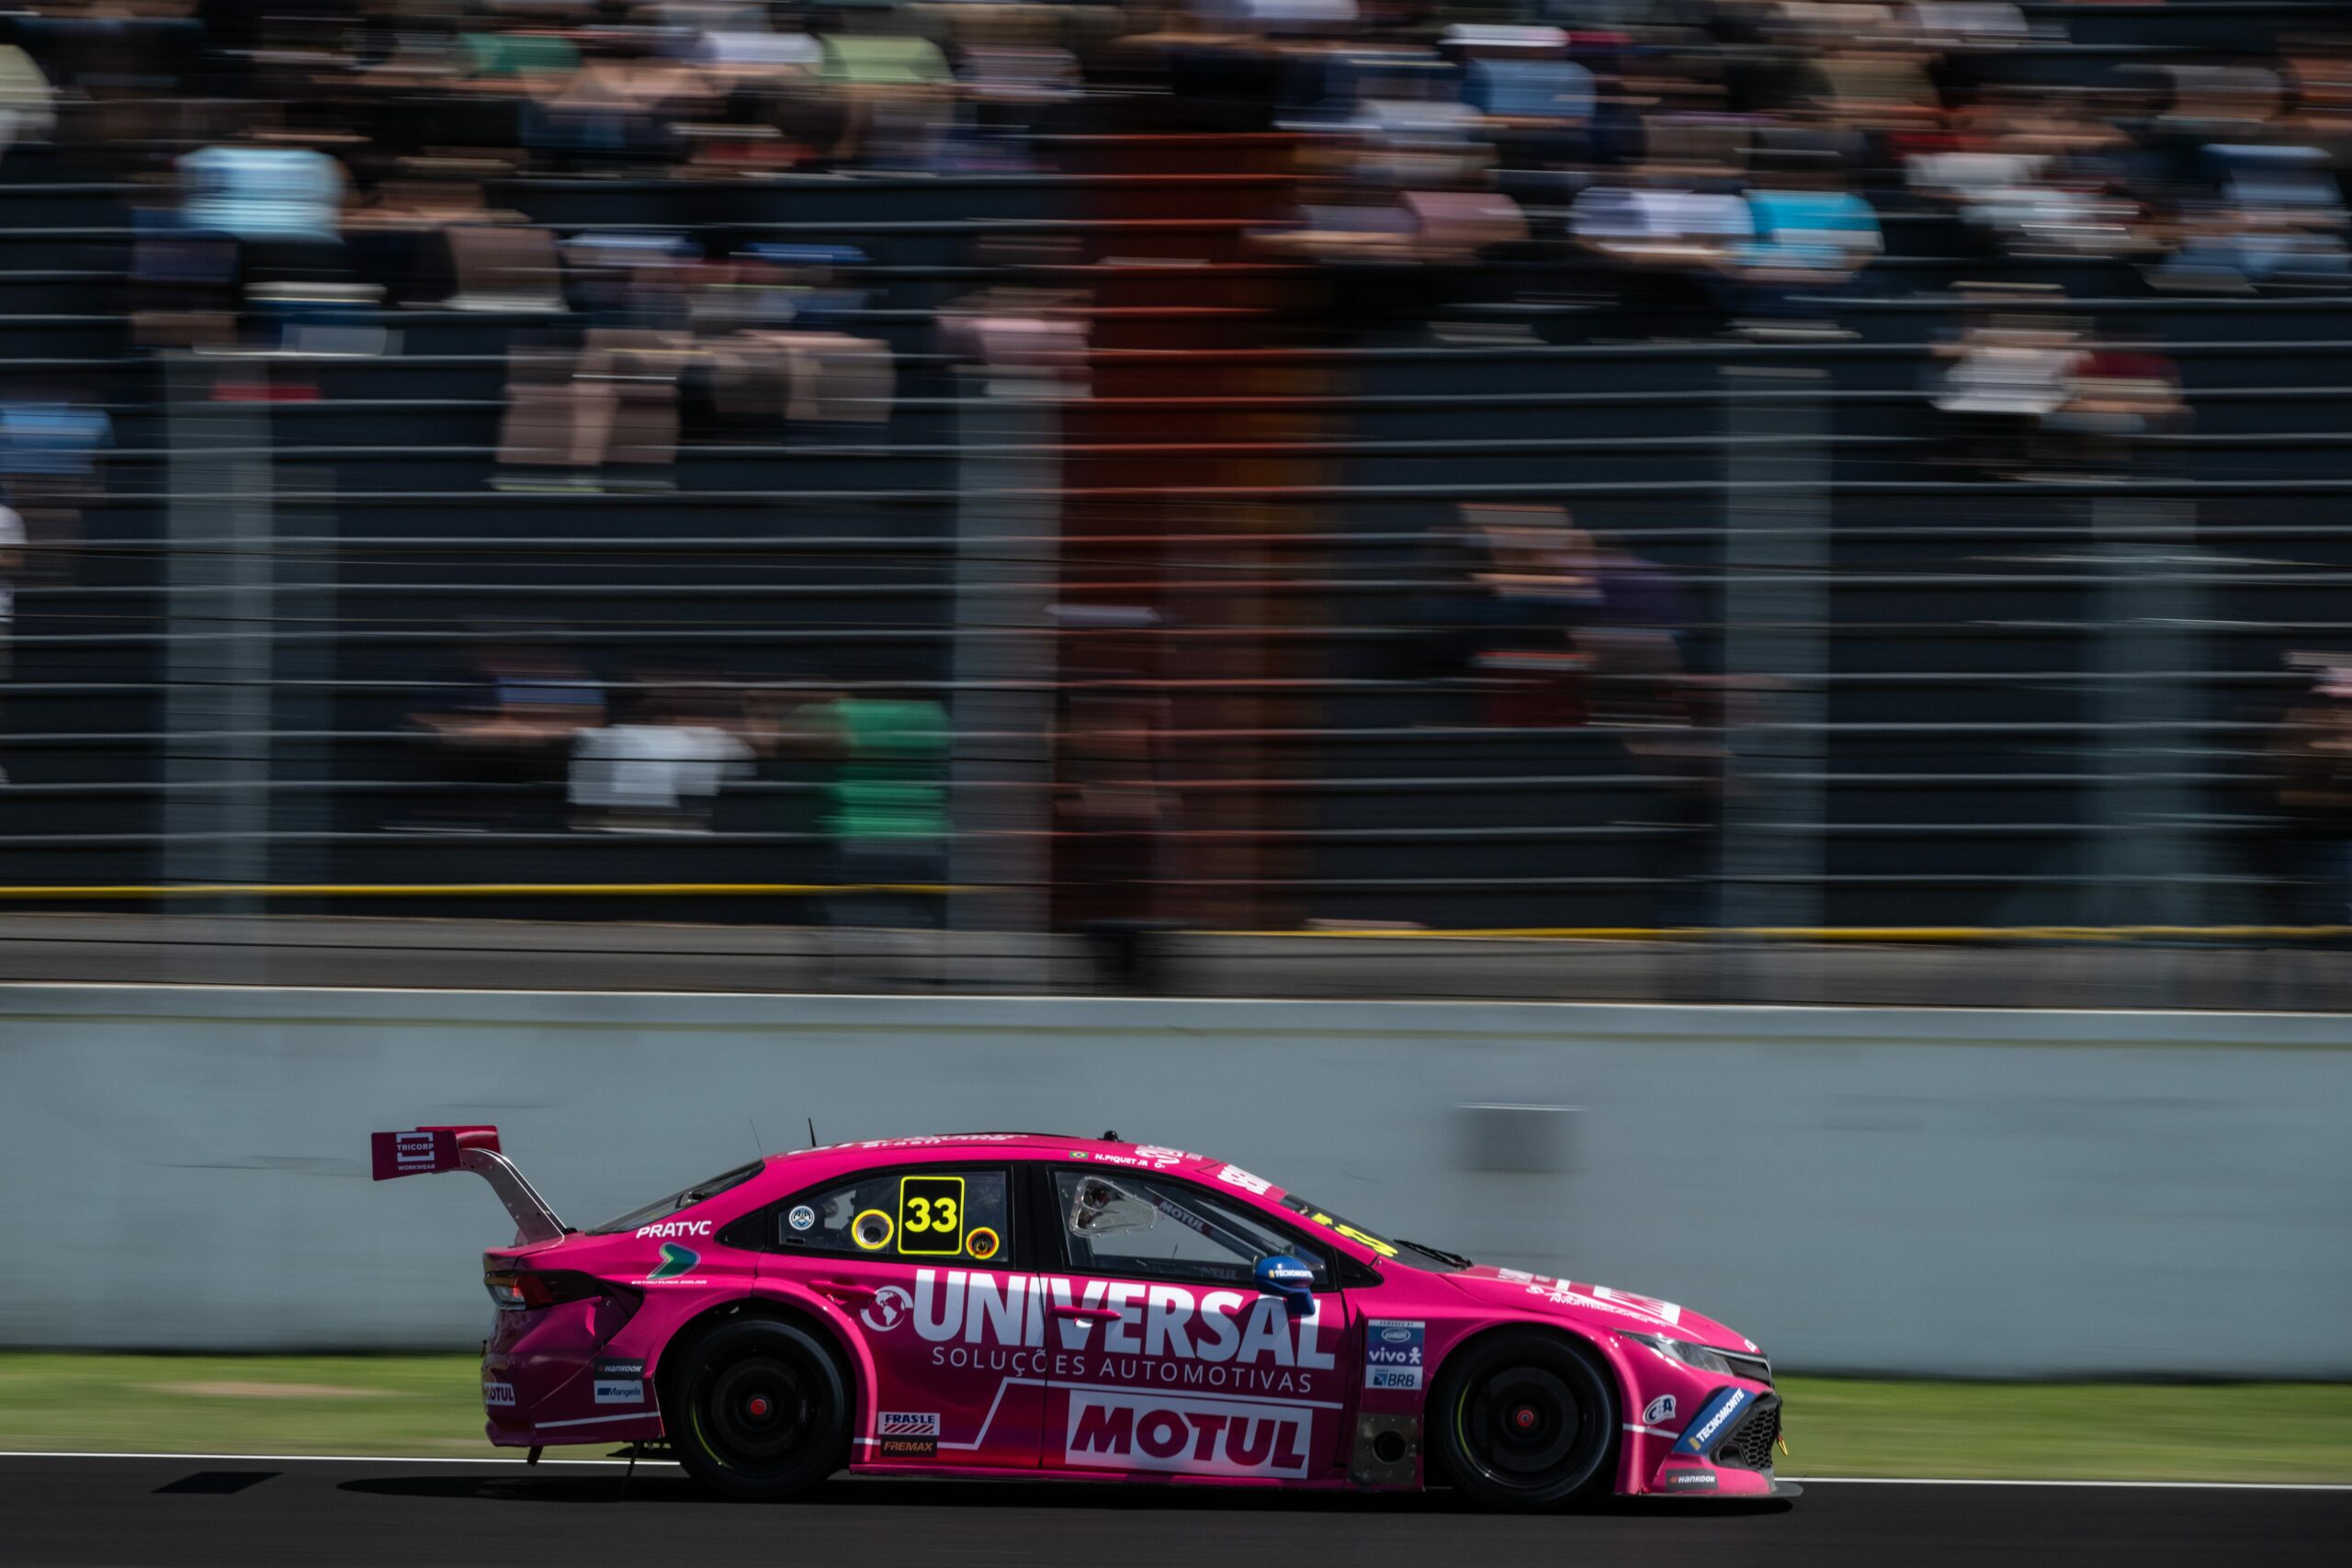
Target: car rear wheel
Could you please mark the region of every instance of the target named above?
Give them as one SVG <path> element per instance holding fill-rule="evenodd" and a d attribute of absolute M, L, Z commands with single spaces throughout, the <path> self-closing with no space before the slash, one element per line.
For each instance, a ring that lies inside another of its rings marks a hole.
<path fill-rule="evenodd" d="M 792 1324 L 754 1319 L 724 1326 L 692 1348 L 674 1382 L 673 1418 L 665 1422 L 680 1463 L 696 1479 L 726 1495 L 747 1500 L 778 1499 L 804 1491 L 839 1469 L 846 1458 L 851 1400 L 839 1363 L 818 1337 Z"/>
<path fill-rule="evenodd" d="M 1566 1341 L 1534 1332 L 1511 1332 L 1477 1341 L 1447 1361 L 1429 1406 L 1435 1444 L 1458 1488 L 1489 1505 L 1517 1508 L 1542 1508 L 1606 1492 L 1610 1483 L 1608 1461 L 1618 1438 L 1617 1401 L 1611 1378 Z"/>

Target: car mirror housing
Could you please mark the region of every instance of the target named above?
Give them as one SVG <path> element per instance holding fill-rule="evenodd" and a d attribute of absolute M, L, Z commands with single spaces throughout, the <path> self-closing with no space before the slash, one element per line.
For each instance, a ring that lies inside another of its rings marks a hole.
<path fill-rule="evenodd" d="M 1293 1315 L 1304 1315 L 1314 1311 L 1314 1271 L 1309 1264 L 1294 1256 L 1277 1254 L 1260 1258 L 1253 1268 L 1253 1281 L 1261 1292 L 1280 1298 Z"/>

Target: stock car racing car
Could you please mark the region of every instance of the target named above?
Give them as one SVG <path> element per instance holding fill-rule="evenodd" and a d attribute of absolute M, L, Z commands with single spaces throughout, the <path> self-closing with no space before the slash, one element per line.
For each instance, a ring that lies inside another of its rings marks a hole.
<path fill-rule="evenodd" d="M 718 1492 L 742 1498 L 786 1497 L 837 1472 L 1208 1482 L 1318 1489 L 1397 1489 L 1444 1482 L 1491 1505 L 1532 1509 L 1610 1494 L 1748 1497 L 1794 1494 L 1772 1471 L 1781 1413 L 1769 1362 L 1753 1342 L 1675 1303 L 1493 1266 L 1355 1225 L 1234 1165 L 1157 1145 L 1012 1132 L 891 1138 L 779 1154 L 725 1172 L 583 1232 L 563 1225 L 503 1153 L 492 1126 L 437 1126 L 373 1135 L 376 1179 L 464 1168 L 486 1177 L 517 1224 L 514 1245 L 484 1253 L 484 1281 L 497 1308 L 481 1371 L 489 1439 L 509 1448 L 611 1442 L 668 1448 L 689 1472 Z"/>

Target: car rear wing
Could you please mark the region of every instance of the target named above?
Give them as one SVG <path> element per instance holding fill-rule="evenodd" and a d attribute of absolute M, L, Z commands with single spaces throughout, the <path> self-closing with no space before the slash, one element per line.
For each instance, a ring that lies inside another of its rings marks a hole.
<path fill-rule="evenodd" d="M 496 1126 L 427 1126 L 402 1132 L 379 1132 L 371 1134 L 372 1172 L 375 1181 L 467 1168 L 482 1176 L 517 1225 L 514 1247 L 531 1246 L 558 1239 L 568 1233 L 560 1219 L 501 1149 Z"/>

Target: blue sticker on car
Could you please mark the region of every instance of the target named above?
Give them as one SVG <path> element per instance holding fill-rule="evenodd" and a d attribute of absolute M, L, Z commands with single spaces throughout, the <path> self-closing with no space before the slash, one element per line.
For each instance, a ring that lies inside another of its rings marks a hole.
<path fill-rule="evenodd" d="M 1731 1388 L 1717 1391 L 1702 1407 L 1671 1451 L 1679 1454 L 1702 1455 L 1710 1444 L 1727 1433 L 1733 1420 L 1755 1397 L 1747 1390 Z"/>
<path fill-rule="evenodd" d="M 1371 1319 L 1366 1322 L 1365 1387 L 1369 1390 L 1418 1390 L 1422 1388 L 1426 1331 L 1424 1321 Z"/>

